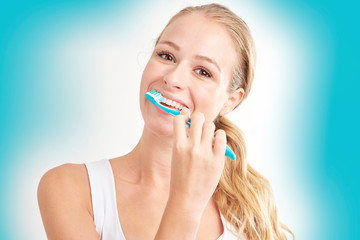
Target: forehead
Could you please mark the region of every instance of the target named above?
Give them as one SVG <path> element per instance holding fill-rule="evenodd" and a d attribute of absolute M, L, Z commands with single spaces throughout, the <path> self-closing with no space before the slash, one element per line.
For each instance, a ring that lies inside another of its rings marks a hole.
<path fill-rule="evenodd" d="M 233 41 L 232 40 L 224 25 L 217 22 L 215 20 L 198 13 L 191 13 L 193 14 L 184 15 L 177 18 L 166 27 L 159 41 L 170 41 L 175 43 L 180 46 L 180 50 L 188 51 L 190 53 L 205 56 L 213 59 L 225 68 L 232 68 L 236 62 L 237 57 Z"/>

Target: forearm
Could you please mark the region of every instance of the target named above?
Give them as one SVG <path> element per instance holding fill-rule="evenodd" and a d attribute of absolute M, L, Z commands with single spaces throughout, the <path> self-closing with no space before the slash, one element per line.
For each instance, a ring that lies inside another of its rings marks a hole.
<path fill-rule="evenodd" d="M 168 204 L 164 212 L 159 228 L 155 237 L 155 240 L 166 240 L 170 239 L 175 240 L 191 240 L 196 239 L 197 232 L 199 227 L 202 214 L 202 211 L 196 211 L 189 209 L 185 209 L 182 207 L 175 205 Z"/>

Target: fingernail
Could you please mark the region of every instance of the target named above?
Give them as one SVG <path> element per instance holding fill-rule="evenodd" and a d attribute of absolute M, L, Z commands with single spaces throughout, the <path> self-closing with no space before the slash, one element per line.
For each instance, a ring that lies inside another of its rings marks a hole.
<path fill-rule="evenodd" d="M 189 109 L 187 107 L 183 107 L 180 113 L 183 114 L 188 114 L 189 113 Z"/>

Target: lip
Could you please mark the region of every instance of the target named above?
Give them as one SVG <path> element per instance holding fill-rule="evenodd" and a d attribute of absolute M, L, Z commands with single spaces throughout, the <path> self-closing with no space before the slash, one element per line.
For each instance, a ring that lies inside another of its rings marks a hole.
<path fill-rule="evenodd" d="M 166 92 L 157 90 L 155 90 L 161 93 L 164 97 L 170 100 L 172 100 L 181 104 L 187 108 L 189 109 L 188 105 L 184 103 L 181 99 L 177 98 L 174 96 Z"/>

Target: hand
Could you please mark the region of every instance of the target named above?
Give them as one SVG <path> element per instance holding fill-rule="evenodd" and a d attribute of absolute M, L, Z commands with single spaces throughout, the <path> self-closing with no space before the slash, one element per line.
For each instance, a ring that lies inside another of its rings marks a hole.
<path fill-rule="evenodd" d="M 224 130 L 217 130 L 214 134 L 215 128 L 213 121 L 207 121 L 202 113 L 198 112 L 193 113 L 191 117 L 191 126 L 189 129 L 185 124 L 189 118 L 189 110 L 185 108 L 180 114 L 174 118 L 174 142 L 171 171 L 171 177 L 169 201 L 171 203 L 179 209 L 192 212 L 202 212 L 205 208 L 212 196 L 220 179 L 224 166 L 225 159 L 224 155 L 226 146 L 226 136 Z"/>

